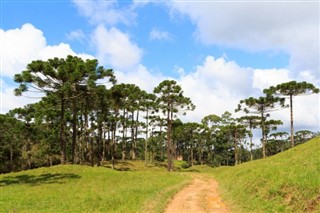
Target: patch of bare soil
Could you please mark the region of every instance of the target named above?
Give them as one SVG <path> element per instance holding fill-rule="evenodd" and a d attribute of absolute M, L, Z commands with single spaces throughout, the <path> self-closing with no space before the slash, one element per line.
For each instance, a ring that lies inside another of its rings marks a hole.
<path fill-rule="evenodd" d="M 186 187 L 176 194 L 167 207 L 164 213 L 224 213 L 228 213 L 230 212 L 227 207 L 223 202 L 220 197 L 218 191 L 218 184 L 215 180 L 203 177 L 198 176 L 193 179 L 191 184 Z"/>

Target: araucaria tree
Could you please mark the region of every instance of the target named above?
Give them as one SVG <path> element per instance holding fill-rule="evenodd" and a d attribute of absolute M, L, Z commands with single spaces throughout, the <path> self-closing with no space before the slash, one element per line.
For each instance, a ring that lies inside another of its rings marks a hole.
<path fill-rule="evenodd" d="M 291 143 L 291 147 L 294 147 L 295 143 L 294 142 L 294 136 L 293 115 L 293 96 L 306 95 L 315 93 L 319 93 L 319 88 L 316 88 L 313 84 L 305 82 L 306 81 L 302 82 L 290 81 L 290 82 L 279 84 L 276 87 L 272 86 L 269 88 L 264 90 L 264 93 L 271 95 L 275 95 L 281 97 L 288 97 L 290 101 L 290 123 L 291 135 L 290 139 Z"/>
<path fill-rule="evenodd" d="M 284 107 L 285 100 L 284 98 L 276 97 L 269 95 L 268 95 L 264 97 L 255 98 L 251 97 L 247 99 L 241 100 L 239 104 L 238 103 L 238 107 L 235 111 L 237 112 L 242 110 L 243 111 L 248 114 L 256 114 L 260 115 L 260 125 L 262 132 L 262 148 L 263 158 L 267 157 L 266 156 L 266 142 L 267 144 L 266 134 L 265 134 L 267 130 L 266 127 L 266 119 L 269 115 L 268 112 L 276 110 L 281 107 Z"/>
<path fill-rule="evenodd" d="M 45 61 L 40 60 L 34 61 L 27 65 L 27 69 L 20 74 L 16 74 L 14 77 L 15 82 L 20 83 L 19 87 L 15 89 L 15 95 L 23 95 L 21 94 L 28 91 L 41 92 L 47 96 L 54 97 L 57 101 L 60 107 L 60 131 L 59 133 L 61 153 L 61 162 L 62 164 L 66 163 L 66 142 L 67 114 L 68 106 L 72 105 L 73 117 L 76 118 L 78 110 L 76 101 L 85 96 L 88 97 L 96 89 L 96 80 L 101 79 L 107 76 L 113 81 L 115 80 L 112 69 L 105 69 L 98 65 L 98 61 L 94 59 L 85 61 L 81 58 L 69 55 L 66 59 L 62 59 L 56 58 Z M 76 126 L 73 126 L 74 134 L 76 133 Z"/>
<path fill-rule="evenodd" d="M 252 139 L 253 138 L 252 129 L 256 128 L 257 126 L 260 122 L 260 117 L 258 116 L 243 116 L 239 118 L 238 121 L 249 128 L 249 130 L 248 134 L 250 138 L 250 159 L 252 162 L 253 158 L 252 149 L 253 144 Z"/>
<path fill-rule="evenodd" d="M 189 97 L 183 97 L 183 92 L 181 87 L 173 80 L 165 80 L 159 84 L 155 89 L 154 87 L 154 93 L 158 96 L 156 101 L 163 113 L 166 114 L 167 134 L 167 155 L 168 163 L 167 168 L 170 173 L 172 166 L 172 156 L 173 152 L 172 147 L 172 122 L 175 114 L 180 111 L 184 111 L 184 115 L 186 110 L 194 110 L 195 108 Z"/>

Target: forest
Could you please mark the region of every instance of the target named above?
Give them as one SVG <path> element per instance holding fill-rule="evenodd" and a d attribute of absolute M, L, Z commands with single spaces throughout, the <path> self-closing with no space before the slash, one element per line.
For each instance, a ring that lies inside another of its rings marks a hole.
<path fill-rule="evenodd" d="M 240 100 L 233 113 L 227 111 L 221 115 L 211 114 L 204 117 L 200 123 L 194 122 L 185 123 L 180 120 L 181 116 L 196 108 L 191 99 L 185 96 L 181 87 L 173 80 L 165 80 L 155 87 L 151 94 L 143 90 L 137 85 L 118 83 L 113 71 L 100 66 L 97 60 L 93 59 L 84 60 L 73 55 L 66 58 L 55 58 L 45 61 L 37 60 L 28 64 L 26 70 L 14 76 L 14 80 L 18 85 L 14 92 L 18 96 L 26 94 L 42 97 L 39 102 L 14 109 L 6 114 L 0 114 L 0 173 L 4 173 L 60 164 L 75 164 L 99 166 L 108 160 L 114 166 L 118 160 L 144 160 L 146 164 L 157 161 L 166 162 L 168 172 L 173 169 L 173 160 L 180 159 L 185 161 L 183 167 L 189 167 L 200 164 L 206 164 L 210 166 L 233 165 L 266 157 L 279 153 L 320 135 L 318 133 L 307 130 L 301 130 L 294 132 L 293 107 L 293 96 L 319 93 L 319 89 L 310 83 L 293 81 L 266 88 L 262 97 L 250 97 Z M 290 132 L 277 132 L 277 128 L 284 123 L 280 120 L 273 120 L 269 112 L 285 107 L 290 107 Z M 253 139 L 253 129 L 261 129 L 261 147 L 254 146 Z M 237 113 L 243 113 L 240 118 Z"/>

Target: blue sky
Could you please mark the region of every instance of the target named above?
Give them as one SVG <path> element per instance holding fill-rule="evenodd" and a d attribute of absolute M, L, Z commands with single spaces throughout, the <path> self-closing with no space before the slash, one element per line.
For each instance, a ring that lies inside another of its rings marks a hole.
<path fill-rule="evenodd" d="M 14 74 L 21 72 L 28 63 L 36 59 L 47 59 L 55 56 L 64 57 L 68 54 L 78 55 L 84 58 L 97 58 L 102 65 L 115 70 L 119 82 L 134 83 L 149 91 L 164 79 L 175 79 L 198 107 L 184 119 L 200 121 L 203 116 L 210 114 L 221 114 L 227 110 L 233 113 L 239 100 L 252 96 L 259 96 L 263 88 L 291 80 L 311 82 L 319 87 L 319 1 L 246 1 L 100 1 L 69 1 L 65 0 L 53 1 L 17 1 L 1 0 L 1 112 L 4 113 L 11 109 L 35 101 L 25 98 L 13 97 L 12 90 L 16 85 L 11 80 Z M 319 116 L 320 118 L 319 95 L 296 98 L 296 112 L 297 128 L 307 128 L 316 131 L 320 131 Z M 273 115 L 285 121 L 283 129 L 288 129 L 289 113 L 286 109 Z M 307 105 L 309 108 L 307 117 L 304 111 Z"/>

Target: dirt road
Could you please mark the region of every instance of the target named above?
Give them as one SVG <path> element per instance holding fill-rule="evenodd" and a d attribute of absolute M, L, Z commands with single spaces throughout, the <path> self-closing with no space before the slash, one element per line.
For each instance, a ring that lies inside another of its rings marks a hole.
<path fill-rule="evenodd" d="M 164 213 L 225 213 L 229 213 L 228 209 L 219 196 L 218 191 L 217 193 L 218 184 L 215 180 L 211 179 L 201 176 L 195 176 L 191 184 L 186 187 L 176 194 L 167 207 Z"/>

